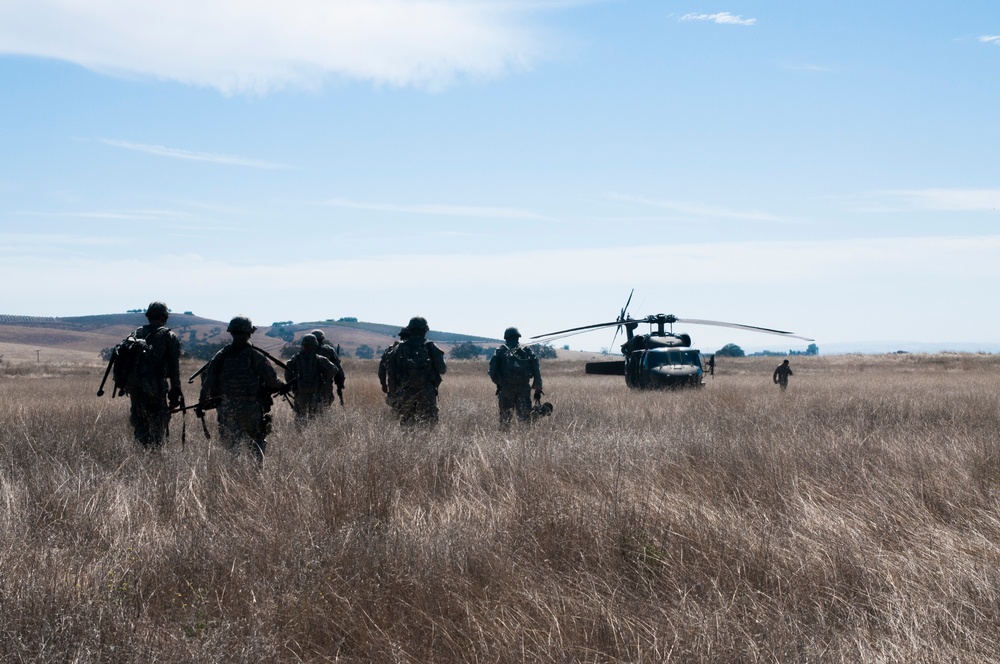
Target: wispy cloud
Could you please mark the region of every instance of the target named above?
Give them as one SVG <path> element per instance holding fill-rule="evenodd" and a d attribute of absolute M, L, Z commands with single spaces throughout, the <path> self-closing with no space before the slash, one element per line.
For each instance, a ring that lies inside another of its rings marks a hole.
<path fill-rule="evenodd" d="M 967 212 L 1000 212 L 1000 189 L 964 189 L 930 188 L 919 190 L 890 190 L 875 192 L 866 197 L 866 210 L 891 211 L 906 211 L 917 210 Z"/>
<path fill-rule="evenodd" d="M 459 76 L 492 77 L 531 66 L 557 40 L 532 24 L 531 17 L 540 11 L 556 11 L 579 3 L 506 1 L 472 2 L 465 0 L 249 0 L 172 0 L 168 2 L 136 2 L 132 0 L 90 0 L 76 3 L 63 0 L 6 0 L 0 4 L 0 52 L 65 60 L 104 73 L 149 76 L 216 88 L 225 93 L 266 92 L 287 86 L 315 89 L 331 77 L 368 81 L 378 84 L 440 88 Z"/>
<path fill-rule="evenodd" d="M 979 37 L 979 41 L 983 43 L 989 43 L 994 44 L 1000 46 L 1000 35 L 986 35 Z"/>
<path fill-rule="evenodd" d="M 338 198 L 324 200 L 323 205 L 342 208 L 410 214 L 502 219 L 535 220 L 546 220 L 545 216 L 529 210 L 512 208 L 472 206 L 447 204 L 389 204 L 361 202 Z"/>
<path fill-rule="evenodd" d="M 700 21 L 713 22 L 719 24 L 739 25 L 750 26 L 755 25 L 757 18 L 744 18 L 738 15 L 734 15 L 728 12 L 721 12 L 712 14 L 696 13 L 689 13 L 680 17 L 680 21 Z"/>
<path fill-rule="evenodd" d="M 609 196 L 616 200 L 640 204 L 646 206 L 669 210 L 681 214 L 702 217 L 709 217 L 760 222 L 783 223 L 799 223 L 792 220 L 766 212 L 751 210 L 737 210 L 706 205 L 701 203 L 651 199 L 643 197 L 613 193 Z"/>
<path fill-rule="evenodd" d="M 188 150 L 111 139 L 101 138 L 100 142 L 110 146 L 126 149 L 153 155 L 177 159 L 206 162 L 218 164 L 273 170 L 277 170 L 290 168 L 288 165 L 239 156 Z"/>

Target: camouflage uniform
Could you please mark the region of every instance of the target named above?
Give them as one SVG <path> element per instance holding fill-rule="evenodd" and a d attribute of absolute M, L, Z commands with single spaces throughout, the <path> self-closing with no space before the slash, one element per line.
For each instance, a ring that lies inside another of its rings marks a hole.
<path fill-rule="evenodd" d="M 788 379 L 793 373 L 789 365 L 789 361 L 786 360 L 776 368 L 773 374 L 773 382 L 779 385 L 781 391 L 785 391 L 788 386 Z"/>
<path fill-rule="evenodd" d="M 327 359 L 335 365 L 336 369 L 335 374 L 328 378 L 324 378 L 322 385 L 322 393 L 328 405 L 332 405 L 334 401 L 334 385 L 336 385 L 338 395 L 342 396 L 345 385 L 345 375 L 341 361 L 336 350 L 329 342 L 325 340 L 325 335 L 322 331 L 317 329 L 310 333 L 317 339 L 319 346 L 317 350 L 317 354 Z"/>
<path fill-rule="evenodd" d="M 420 317 L 413 317 L 406 328 L 410 337 L 398 344 L 387 363 L 387 385 L 395 385 L 395 394 L 391 396 L 396 405 L 395 409 L 402 424 L 434 423 L 438 420 L 439 412 L 437 402 L 438 388 L 447 369 L 443 351 L 432 342 L 426 340 L 425 335 L 429 330 L 426 320 Z"/>
<path fill-rule="evenodd" d="M 301 341 L 301 350 L 288 361 L 285 371 L 285 382 L 293 386 L 294 404 L 297 423 L 301 426 L 305 421 L 318 415 L 329 406 L 324 389 L 325 384 L 332 384 L 339 372 L 337 366 L 327 358 L 318 354 L 318 342 L 312 334 L 306 334 Z"/>
<path fill-rule="evenodd" d="M 221 399 L 218 409 L 218 422 L 220 438 L 228 450 L 235 455 L 239 454 L 244 444 L 249 443 L 251 452 L 258 463 L 262 463 L 267 444 L 266 437 L 270 430 L 271 417 L 269 412 L 273 402 L 271 394 L 285 388 L 284 383 L 278 378 L 274 369 L 264 356 L 250 345 L 249 339 L 254 329 L 248 318 L 238 316 L 231 321 L 228 330 L 233 336 L 233 342 L 222 349 L 213 357 L 204 375 L 201 392 L 200 403 L 205 404 L 213 399 Z"/>
<path fill-rule="evenodd" d="M 536 401 L 542 396 L 542 381 L 538 359 L 530 348 L 519 346 L 520 334 L 516 328 L 507 328 L 504 335 L 506 344 L 496 350 L 490 361 L 489 374 L 491 379 L 497 387 L 498 408 L 499 420 L 502 428 L 508 427 L 515 412 L 520 421 L 526 422 L 530 421 L 532 412 L 531 393 L 534 389 Z"/>
<path fill-rule="evenodd" d="M 147 450 L 159 450 L 169 432 L 170 409 L 180 405 L 183 399 L 179 371 L 180 342 L 175 333 L 165 326 L 168 315 L 168 308 L 163 302 L 154 302 L 149 305 L 146 314 L 149 323 L 137 329 L 132 336 L 145 341 L 149 345 L 142 362 L 137 362 L 130 373 L 125 388 L 131 400 L 130 419 L 136 441 Z"/>
<path fill-rule="evenodd" d="M 396 397 L 397 390 L 397 386 L 394 379 L 390 382 L 389 370 L 389 366 L 393 359 L 393 355 L 401 342 L 406 340 L 409 336 L 409 332 L 406 328 L 402 328 L 398 334 L 400 341 L 396 341 L 385 350 L 381 357 L 377 372 L 382 390 L 386 395 L 385 400 L 387 405 L 398 415 L 398 405 Z"/>

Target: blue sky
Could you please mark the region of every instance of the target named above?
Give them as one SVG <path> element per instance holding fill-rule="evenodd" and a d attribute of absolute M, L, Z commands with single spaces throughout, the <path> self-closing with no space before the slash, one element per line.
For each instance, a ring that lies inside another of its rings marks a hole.
<path fill-rule="evenodd" d="M 528 335 L 613 319 L 634 287 L 633 316 L 663 313 L 791 330 L 828 344 L 864 340 L 917 340 L 980 343 L 1000 341 L 1000 314 L 982 296 L 1000 285 L 1000 84 L 1000 5 L 994 2 L 790 2 L 446 0 L 177 0 L 166 4 L 127 0 L 6 0 L 0 7 L 0 275 L 6 285 L 0 313 L 64 316 L 123 311 L 160 298 L 177 309 L 223 320 L 242 312 L 260 323 L 342 317 L 399 324 L 422 313 L 434 328 L 493 336 L 516 324 Z M 705 350 L 733 340 L 745 346 L 806 346 L 732 330 L 688 329 Z M 611 334 L 597 333 L 566 342 L 593 350 L 609 344 Z"/>

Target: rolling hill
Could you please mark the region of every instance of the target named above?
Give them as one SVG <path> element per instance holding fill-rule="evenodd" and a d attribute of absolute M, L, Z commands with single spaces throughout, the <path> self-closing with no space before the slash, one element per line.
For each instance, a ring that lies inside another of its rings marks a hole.
<path fill-rule="evenodd" d="M 39 317 L 0 314 L 0 358 L 12 361 L 84 362 L 101 363 L 100 354 L 102 349 L 111 347 L 147 321 L 142 313 L 119 313 L 72 317 Z M 353 355 L 359 346 L 367 345 L 377 353 L 392 343 L 399 330 L 399 326 L 350 320 L 337 321 L 326 320 L 259 327 L 254 336 L 254 344 L 276 354 L 287 343 L 286 339 L 297 340 L 313 329 L 321 329 L 332 343 L 340 346 L 345 355 Z M 228 322 L 204 318 L 190 314 L 171 313 L 169 324 L 185 345 L 228 342 L 230 336 L 224 332 Z M 427 338 L 446 348 L 459 343 L 469 342 L 485 346 L 500 345 L 500 340 L 448 332 L 432 331 Z"/>

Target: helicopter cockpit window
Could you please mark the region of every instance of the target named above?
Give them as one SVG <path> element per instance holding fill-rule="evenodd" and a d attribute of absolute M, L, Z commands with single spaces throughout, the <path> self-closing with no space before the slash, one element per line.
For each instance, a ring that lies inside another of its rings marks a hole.
<path fill-rule="evenodd" d="M 648 353 L 646 358 L 648 367 L 654 367 L 668 365 L 700 365 L 701 361 L 700 354 L 698 351 L 672 349 L 665 352 Z"/>

